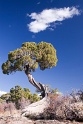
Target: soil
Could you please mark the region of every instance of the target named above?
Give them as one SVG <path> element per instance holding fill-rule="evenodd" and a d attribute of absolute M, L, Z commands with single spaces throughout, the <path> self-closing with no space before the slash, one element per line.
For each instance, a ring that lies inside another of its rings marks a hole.
<path fill-rule="evenodd" d="M 13 115 L 0 115 L 0 124 L 83 124 L 83 122 L 79 122 L 71 121 L 73 122 L 66 120 L 61 121 L 55 120 L 30 120 L 29 118 L 23 117 L 19 114 L 15 114 Z"/>

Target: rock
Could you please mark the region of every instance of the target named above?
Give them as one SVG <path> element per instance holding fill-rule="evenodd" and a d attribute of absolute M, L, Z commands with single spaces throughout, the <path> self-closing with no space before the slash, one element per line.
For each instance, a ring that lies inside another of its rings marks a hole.
<path fill-rule="evenodd" d="M 50 100 L 49 97 L 44 97 L 43 99 L 37 102 L 33 103 L 28 106 L 25 107 L 22 111 L 22 116 L 29 117 L 36 117 L 37 119 L 37 115 L 38 116 L 44 112 L 44 109 L 48 108 L 49 104 L 50 104 Z"/>

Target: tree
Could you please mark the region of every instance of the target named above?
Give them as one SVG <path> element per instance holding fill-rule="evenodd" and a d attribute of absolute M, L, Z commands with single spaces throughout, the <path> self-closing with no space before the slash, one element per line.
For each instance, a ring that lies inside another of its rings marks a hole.
<path fill-rule="evenodd" d="M 17 86 L 14 87 L 16 88 L 11 88 L 10 91 L 10 100 L 13 102 L 18 102 L 18 100 L 22 98 L 24 96 L 24 92 L 22 88 L 21 87 L 17 85 Z"/>
<path fill-rule="evenodd" d="M 37 44 L 34 42 L 26 42 L 22 44 L 21 48 L 17 49 L 13 51 L 10 51 L 8 54 L 8 60 L 4 63 L 2 65 L 2 69 L 4 74 L 9 74 L 13 72 L 19 71 L 23 71 L 24 69 L 26 76 L 27 74 L 30 83 L 34 86 L 41 92 L 42 96 L 43 97 L 44 97 L 47 91 L 47 88 L 41 83 L 36 82 L 32 76 L 31 73 L 33 71 L 35 71 L 36 67 L 37 69 L 39 64 L 40 69 L 43 70 L 44 70 L 48 68 L 53 68 L 51 67 L 56 66 L 57 60 L 56 51 L 52 44 L 50 43 L 45 42 L 41 42 Z"/>
<path fill-rule="evenodd" d="M 24 97 L 26 100 L 31 99 L 32 95 L 29 89 L 27 88 L 22 89 L 24 90 Z"/>
<path fill-rule="evenodd" d="M 32 94 L 28 88 L 22 88 L 21 86 L 17 85 L 15 87 L 11 88 L 9 93 L 4 94 L 0 96 L 0 103 L 3 103 L 3 101 L 6 105 L 6 103 L 10 105 L 12 105 L 12 104 L 15 105 L 16 108 L 19 109 L 22 107 L 24 107 L 24 106 L 29 104 L 33 102 L 39 101 L 40 99 L 38 95 L 36 94 Z M 11 104 L 9 104 L 10 102 Z"/>
<path fill-rule="evenodd" d="M 52 89 L 52 91 L 50 91 L 54 94 L 60 93 L 58 89 L 56 88 L 57 89 Z"/>
<path fill-rule="evenodd" d="M 7 93 L 2 95 L 1 96 L 0 98 L 5 101 L 9 100 L 10 94 L 11 93 Z"/>
<path fill-rule="evenodd" d="M 0 96 L 0 103 L 4 102 L 4 101 Z"/>
<path fill-rule="evenodd" d="M 31 101 L 31 102 L 35 102 L 40 100 L 40 99 L 37 94 L 33 94 Z"/>

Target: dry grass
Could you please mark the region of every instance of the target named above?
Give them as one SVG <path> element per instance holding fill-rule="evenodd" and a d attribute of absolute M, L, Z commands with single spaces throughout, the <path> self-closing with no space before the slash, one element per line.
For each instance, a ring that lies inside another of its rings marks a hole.
<path fill-rule="evenodd" d="M 50 98 L 50 104 L 48 108 L 48 109 L 45 110 L 42 116 L 42 118 L 49 119 L 65 120 L 71 120 L 82 121 L 83 123 L 83 92 L 81 91 L 80 91 L 76 93 L 72 93 L 72 95 L 64 96 L 60 97 L 62 96 L 53 95 L 55 96 L 51 95 Z"/>

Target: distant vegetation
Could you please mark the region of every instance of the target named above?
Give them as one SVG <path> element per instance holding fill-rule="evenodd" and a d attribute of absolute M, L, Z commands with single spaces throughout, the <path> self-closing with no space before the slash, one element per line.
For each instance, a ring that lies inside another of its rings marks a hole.
<path fill-rule="evenodd" d="M 13 103 L 17 109 L 19 109 L 26 105 L 40 100 L 39 96 L 35 93 L 36 94 L 32 94 L 28 88 L 23 88 L 17 85 L 18 86 L 16 86 L 13 88 L 11 88 L 9 93 L 5 94 L 3 94 L 0 98 L 0 103 Z"/>

